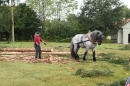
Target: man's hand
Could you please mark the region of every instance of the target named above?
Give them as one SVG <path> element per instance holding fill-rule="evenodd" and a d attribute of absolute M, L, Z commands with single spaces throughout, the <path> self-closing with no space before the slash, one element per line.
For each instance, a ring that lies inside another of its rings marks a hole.
<path fill-rule="evenodd" d="M 44 43 L 43 41 L 44 45 L 46 45 L 45 41 Z"/>

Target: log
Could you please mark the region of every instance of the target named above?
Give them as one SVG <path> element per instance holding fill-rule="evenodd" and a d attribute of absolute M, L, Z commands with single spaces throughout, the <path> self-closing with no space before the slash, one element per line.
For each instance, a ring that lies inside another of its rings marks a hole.
<path fill-rule="evenodd" d="M 6 52 L 4 51 L 9 52 L 35 52 L 35 49 L 33 48 L 0 48 L 0 51 L 3 51 Z M 42 52 L 52 52 L 54 50 L 52 49 L 41 49 Z"/>
<path fill-rule="evenodd" d="M 17 55 L 28 54 L 26 55 L 31 54 L 35 54 L 35 52 L 0 52 L 0 55 L 11 55 L 15 54 Z M 42 52 L 42 54 L 70 54 L 70 52 Z"/>

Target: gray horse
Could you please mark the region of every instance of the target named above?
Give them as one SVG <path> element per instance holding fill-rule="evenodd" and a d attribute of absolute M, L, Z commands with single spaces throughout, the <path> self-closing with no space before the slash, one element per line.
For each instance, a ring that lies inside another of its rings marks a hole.
<path fill-rule="evenodd" d="M 95 48 L 97 44 L 100 45 L 101 45 L 102 42 L 104 38 L 104 36 L 102 32 L 98 30 L 93 31 L 92 32 L 90 31 L 86 34 L 79 34 L 75 35 L 72 39 L 70 48 L 71 54 L 71 56 L 77 60 L 79 60 L 79 58 L 78 54 L 77 54 L 80 47 L 85 48 L 86 48 L 83 58 L 83 60 L 86 60 L 86 56 L 89 49 L 92 49 L 93 57 L 93 61 L 96 61 L 95 52 Z"/>

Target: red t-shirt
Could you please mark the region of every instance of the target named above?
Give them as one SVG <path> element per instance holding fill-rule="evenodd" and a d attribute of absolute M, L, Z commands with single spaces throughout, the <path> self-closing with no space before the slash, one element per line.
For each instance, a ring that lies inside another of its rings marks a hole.
<path fill-rule="evenodd" d="M 37 42 L 40 46 L 40 42 L 43 41 L 40 37 L 41 36 L 34 36 L 34 43 L 36 43 Z"/>
<path fill-rule="evenodd" d="M 130 84 L 125 85 L 128 86 L 130 86 Z"/>

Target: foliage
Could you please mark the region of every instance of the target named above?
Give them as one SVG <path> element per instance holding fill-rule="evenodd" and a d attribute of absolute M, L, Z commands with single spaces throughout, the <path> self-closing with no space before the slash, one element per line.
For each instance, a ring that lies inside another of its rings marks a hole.
<path fill-rule="evenodd" d="M 8 39 L 9 38 L 9 34 L 11 31 L 11 16 L 9 15 L 11 15 L 9 6 L 8 6 L 4 4 L 5 5 L 0 6 L 0 40 L 2 40 L 4 38 Z M 3 11 L 3 9 L 4 9 L 4 10 Z"/>
<path fill-rule="evenodd" d="M 95 69 L 86 71 L 85 69 L 81 68 L 77 70 L 75 74 L 76 75 L 81 75 L 82 78 L 89 77 L 103 76 L 108 76 L 112 75 L 111 69 L 110 71 L 108 68 L 103 70 L 97 70 Z"/>
<path fill-rule="evenodd" d="M 116 26 L 114 26 L 117 21 L 121 21 L 123 19 L 122 16 L 123 12 L 122 10 L 123 6 L 122 3 L 119 2 L 119 0 L 101 0 L 103 1 L 97 0 L 84 0 L 83 4 L 84 2 L 84 4 L 81 8 L 81 12 L 79 18 L 79 25 L 80 23 L 82 33 L 86 31 L 87 30 L 93 30 L 97 29 L 102 31 L 103 33 L 104 31 L 104 35 L 107 36 L 107 35 L 110 31 L 114 30 L 114 27 Z"/>
<path fill-rule="evenodd" d="M 49 21 L 57 19 L 59 21 L 58 25 L 60 22 L 60 20 L 65 20 L 68 15 L 73 12 L 74 12 L 74 11 L 77 7 L 77 1 L 75 0 L 26 0 L 26 1 L 31 8 L 35 10 L 36 13 L 37 11 L 39 18 L 40 18 L 42 22 L 41 21 L 42 27 L 42 31 L 44 32 L 46 28 L 45 26 L 46 24 L 46 20 L 51 20 Z"/>
<path fill-rule="evenodd" d="M 64 21 L 61 21 L 60 24 L 60 29 L 58 26 L 58 21 L 56 20 L 54 21 L 53 21 L 48 24 L 48 28 L 46 30 L 44 34 L 44 38 L 49 41 L 65 42 L 70 42 L 71 41 L 71 37 L 75 35 L 76 31 L 75 28 L 71 27 L 69 23 Z"/>
<path fill-rule="evenodd" d="M 38 30 L 40 30 L 39 26 L 40 28 L 40 19 L 38 18 L 37 17 L 36 11 L 35 13 L 34 10 L 30 9 L 29 6 L 28 6 L 24 3 L 22 4 L 18 4 L 20 5 L 16 7 L 15 12 L 14 21 L 15 19 L 14 23 L 15 27 L 15 36 L 16 40 L 32 40 L 34 33 Z"/>
<path fill-rule="evenodd" d="M 120 49 L 122 50 L 130 50 L 130 44 L 127 44 L 123 46 L 124 47 Z"/>
<path fill-rule="evenodd" d="M 71 11 L 77 8 L 77 1 L 75 0 L 26 0 L 26 3 L 28 3 L 30 7 L 36 11 L 37 13 L 38 11 L 38 14 L 42 21 L 45 19 L 45 20 L 49 20 L 47 19 L 51 20 L 55 19 L 59 19 L 60 16 L 62 18 L 60 19 L 65 19 L 66 16 L 67 18 L 67 14 L 68 16 L 70 12 L 73 12 Z"/>
<path fill-rule="evenodd" d="M 111 40 L 105 38 L 103 41 L 103 43 L 111 43 Z"/>
<path fill-rule="evenodd" d="M 9 32 L 11 24 L 10 26 L 10 18 L 9 14 L 10 16 L 10 11 L 9 6 L 5 5 L 2 6 L 0 6 L 0 13 L 1 11 L 0 16 L 0 31 L 3 32 L 7 32 L 5 31 Z M 4 9 L 4 10 L 3 11 L 3 9 Z"/>
<path fill-rule="evenodd" d="M 101 53 L 98 55 L 102 57 L 101 61 L 102 60 L 104 60 L 110 63 L 121 65 L 123 65 L 126 70 L 130 69 L 129 68 L 129 64 L 128 60 L 118 56 L 113 53 L 109 53 L 105 54 L 106 53 Z"/>
<path fill-rule="evenodd" d="M 126 6 L 124 6 L 123 11 L 123 16 L 125 19 L 129 19 L 130 17 L 130 9 Z"/>
<path fill-rule="evenodd" d="M 67 16 L 67 21 L 72 28 L 75 29 L 77 34 L 81 33 L 78 31 L 79 26 L 78 22 L 78 18 L 75 14 L 71 14 Z M 87 32 L 88 31 L 84 32 L 87 33 Z"/>
<path fill-rule="evenodd" d="M 0 0 L 0 6 L 7 3 L 9 4 L 9 0 Z"/>

